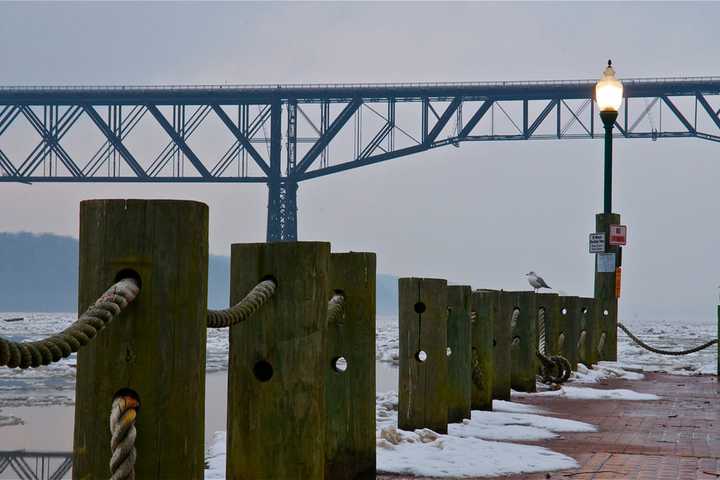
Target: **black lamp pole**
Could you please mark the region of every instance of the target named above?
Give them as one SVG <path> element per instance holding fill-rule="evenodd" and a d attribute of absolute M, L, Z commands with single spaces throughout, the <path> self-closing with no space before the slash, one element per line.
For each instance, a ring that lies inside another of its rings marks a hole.
<path fill-rule="evenodd" d="M 605 131 L 604 174 L 604 213 L 607 214 L 612 213 L 612 130 L 615 122 L 618 116 L 618 112 L 614 110 L 605 110 L 600 112 L 600 116 L 603 122 Z"/>

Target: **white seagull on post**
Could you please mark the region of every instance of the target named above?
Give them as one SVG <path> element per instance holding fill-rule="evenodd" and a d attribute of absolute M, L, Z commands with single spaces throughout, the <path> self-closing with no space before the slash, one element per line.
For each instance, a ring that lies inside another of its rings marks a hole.
<path fill-rule="evenodd" d="M 544 280 L 543 278 L 538 275 L 533 271 L 528 272 L 526 275 L 529 283 L 534 289 L 537 294 L 538 289 L 543 288 L 551 288 Z"/>

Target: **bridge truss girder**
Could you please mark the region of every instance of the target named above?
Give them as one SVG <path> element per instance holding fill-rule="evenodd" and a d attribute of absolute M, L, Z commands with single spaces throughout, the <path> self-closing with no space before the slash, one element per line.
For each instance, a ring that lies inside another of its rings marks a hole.
<path fill-rule="evenodd" d="M 593 81 L 570 82 L 508 82 L 480 84 L 346 85 L 215 87 L 17 88 L 0 86 L 0 182 L 265 183 L 268 187 L 268 241 L 297 240 L 297 189 L 303 181 L 467 141 L 492 141 L 595 138 L 603 132 L 593 99 Z M 720 78 L 625 80 L 625 98 L 616 126 L 616 137 L 629 139 L 693 137 L 720 143 Z M 98 148 L 83 152 L 94 141 Z"/>

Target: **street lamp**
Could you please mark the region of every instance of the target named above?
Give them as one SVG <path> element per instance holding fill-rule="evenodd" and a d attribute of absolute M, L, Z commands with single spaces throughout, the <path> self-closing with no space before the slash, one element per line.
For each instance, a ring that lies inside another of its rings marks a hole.
<path fill-rule="evenodd" d="M 610 59 L 604 71 L 601 79 L 597 82 L 595 91 L 596 97 L 596 101 L 600 110 L 600 116 L 603 122 L 605 130 L 605 145 L 604 192 L 604 213 L 608 214 L 612 212 L 611 204 L 612 182 L 612 129 L 618 115 L 618 110 L 622 102 L 623 88 L 622 83 L 616 79 L 614 70 Z"/>

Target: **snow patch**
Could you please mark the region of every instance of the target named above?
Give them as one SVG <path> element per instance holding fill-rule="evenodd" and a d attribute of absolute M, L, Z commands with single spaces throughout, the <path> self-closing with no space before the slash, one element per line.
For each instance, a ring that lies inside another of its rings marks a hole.
<path fill-rule="evenodd" d="M 652 394 L 641 393 L 625 389 L 599 389 L 587 387 L 564 386 L 557 390 L 551 390 L 532 393 L 528 393 L 512 391 L 512 396 L 519 398 L 534 396 L 554 396 L 578 400 L 616 400 L 643 401 L 660 400 L 659 396 Z"/>

